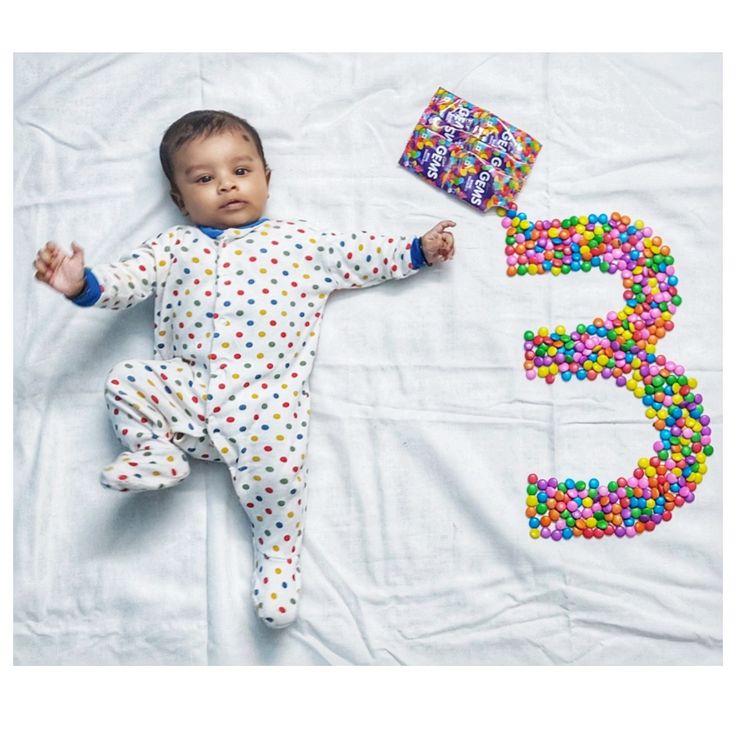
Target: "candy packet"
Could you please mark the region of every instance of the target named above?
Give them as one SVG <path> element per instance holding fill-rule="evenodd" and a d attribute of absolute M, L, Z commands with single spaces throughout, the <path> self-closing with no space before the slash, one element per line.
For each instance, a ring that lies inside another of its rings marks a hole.
<path fill-rule="evenodd" d="M 419 121 L 438 132 L 444 132 L 451 137 L 459 137 L 470 135 L 480 140 L 498 151 L 504 151 L 518 161 L 532 165 L 541 149 L 541 144 L 529 134 L 505 121 L 493 113 L 476 106 L 441 87 L 439 87 Z"/>
<path fill-rule="evenodd" d="M 541 144 L 527 133 L 503 120 L 496 115 L 475 105 L 440 87 L 423 113 L 408 142 L 399 163 L 440 188 L 483 211 L 512 202 L 523 185 L 541 149 Z"/>
<path fill-rule="evenodd" d="M 517 163 L 503 155 L 490 155 L 487 146 L 474 150 L 474 146 L 451 140 L 419 124 L 412 135 L 411 150 L 405 151 L 400 163 L 445 191 L 484 211 L 495 206 L 504 206 L 513 201 L 521 186 L 521 179 L 514 176 Z"/>

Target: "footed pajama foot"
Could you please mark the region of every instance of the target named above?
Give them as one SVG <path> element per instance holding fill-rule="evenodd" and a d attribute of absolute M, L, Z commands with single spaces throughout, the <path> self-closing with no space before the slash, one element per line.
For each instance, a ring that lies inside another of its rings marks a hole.
<path fill-rule="evenodd" d="M 287 558 L 278 558 L 270 557 L 255 549 L 255 566 L 253 578 L 253 599 L 258 616 L 268 628 L 278 629 L 283 628 L 294 622 L 297 618 L 301 583 L 301 573 L 298 555 Z"/>
<path fill-rule="evenodd" d="M 137 492 L 161 489 L 176 485 L 185 479 L 190 473 L 190 467 L 186 454 L 173 445 L 167 443 L 156 444 L 152 443 L 143 446 L 135 452 L 129 451 L 122 453 L 113 463 L 102 470 L 100 480 L 103 487 L 124 492 L 129 491 Z"/>

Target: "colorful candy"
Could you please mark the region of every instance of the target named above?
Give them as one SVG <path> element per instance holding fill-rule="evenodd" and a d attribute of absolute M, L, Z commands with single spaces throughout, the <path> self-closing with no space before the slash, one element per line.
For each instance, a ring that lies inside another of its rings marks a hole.
<path fill-rule="evenodd" d="M 618 213 L 570 217 L 563 220 L 532 221 L 512 204 L 508 210 L 499 209 L 506 235 L 507 275 L 512 276 L 588 272 L 594 268 L 622 277 L 625 302 L 623 308 L 568 331 L 563 326 L 524 333 L 525 371 L 529 380 L 540 377 L 550 384 L 557 380 L 612 378 L 617 386 L 626 388 L 641 400 L 658 434 L 652 457 L 640 459 L 631 474 L 603 484 L 596 479 L 582 480 L 528 477 L 526 508 L 531 537 L 558 540 L 571 538 L 634 537 L 671 519 L 674 509 L 694 501 L 696 488 L 707 471 L 707 459 L 712 453 L 710 418 L 704 413 L 696 379 L 686 376 L 683 367 L 656 353 L 656 343 L 674 328 L 673 316 L 681 302 L 671 249 L 642 222 Z"/>
<path fill-rule="evenodd" d="M 505 122 L 492 113 L 477 107 L 440 87 L 423 113 L 408 142 L 399 163 L 441 189 L 484 212 L 497 206 L 510 204 L 521 189 L 541 148 L 541 144 L 523 131 Z"/>

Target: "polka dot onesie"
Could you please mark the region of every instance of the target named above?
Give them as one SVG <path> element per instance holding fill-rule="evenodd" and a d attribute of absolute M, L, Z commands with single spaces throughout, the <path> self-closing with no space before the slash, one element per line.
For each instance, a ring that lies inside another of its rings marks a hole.
<path fill-rule="evenodd" d="M 126 309 L 155 294 L 155 360 L 127 360 L 115 366 L 107 376 L 105 396 L 115 431 L 127 450 L 101 472 L 103 486 L 121 491 L 142 491 L 174 486 L 190 474 L 188 457 L 225 463 L 253 529 L 254 560 L 253 597 L 258 616 L 271 628 L 284 627 L 296 619 L 300 592 L 300 556 L 306 512 L 306 457 L 310 410 L 308 381 L 315 357 L 320 326 L 327 298 L 335 289 L 364 287 L 413 275 L 424 262 L 417 238 L 375 236 L 364 232 L 342 236 L 310 227 L 303 221 L 265 220 L 221 231 L 193 226 L 175 226 L 151 239 L 117 263 L 87 269 L 87 289 L 75 303 L 113 309 Z"/>

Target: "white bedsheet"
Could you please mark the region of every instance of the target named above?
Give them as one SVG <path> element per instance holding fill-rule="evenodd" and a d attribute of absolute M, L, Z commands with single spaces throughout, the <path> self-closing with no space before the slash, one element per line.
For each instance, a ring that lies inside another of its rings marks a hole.
<path fill-rule="evenodd" d="M 20 54 L 15 61 L 15 662 L 24 664 L 719 664 L 722 656 L 721 583 L 722 448 L 721 243 L 721 60 L 719 55 L 513 55 L 509 54 L 357 55 L 110 55 Z M 251 531 L 223 467 L 195 462 L 192 476 L 176 490 L 130 496 L 107 493 L 97 483 L 98 470 L 120 451 L 107 419 L 101 388 L 107 371 L 118 360 L 151 356 L 152 303 L 121 313 L 77 308 L 31 278 L 34 253 L 48 240 L 82 243 L 89 263 L 113 261 L 146 238 L 183 219 L 168 199 L 156 154 L 165 127 L 183 113 L 200 108 L 228 109 L 247 118 L 260 131 L 273 173 L 268 216 L 299 217 L 327 227 L 424 232 L 442 217 L 456 219 L 456 261 L 405 282 L 331 297 L 313 378 L 308 517 L 303 558 L 303 599 L 299 623 L 274 633 L 257 622 L 250 599 Z M 522 333 L 529 328 L 586 321 L 622 305 L 620 280 L 595 273 L 555 278 L 507 278 L 501 222 L 453 199 L 398 166 L 397 161 L 420 112 L 439 85 L 495 112 L 538 138 L 545 145 L 519 202 L 534 219 L 618 210 L 651 225 L 672 246 L 684 302 L 659 350 L 698 378 L 717 447 L 694 503 L 676 511 L 672 521 L 639 538 L 559 542 L 530 539 L 524 514 L 526 475 L 611 479 L 630 472 L 657 438 L 638 401 L 610 381 L 528 382 L 523 374 Z"/>

